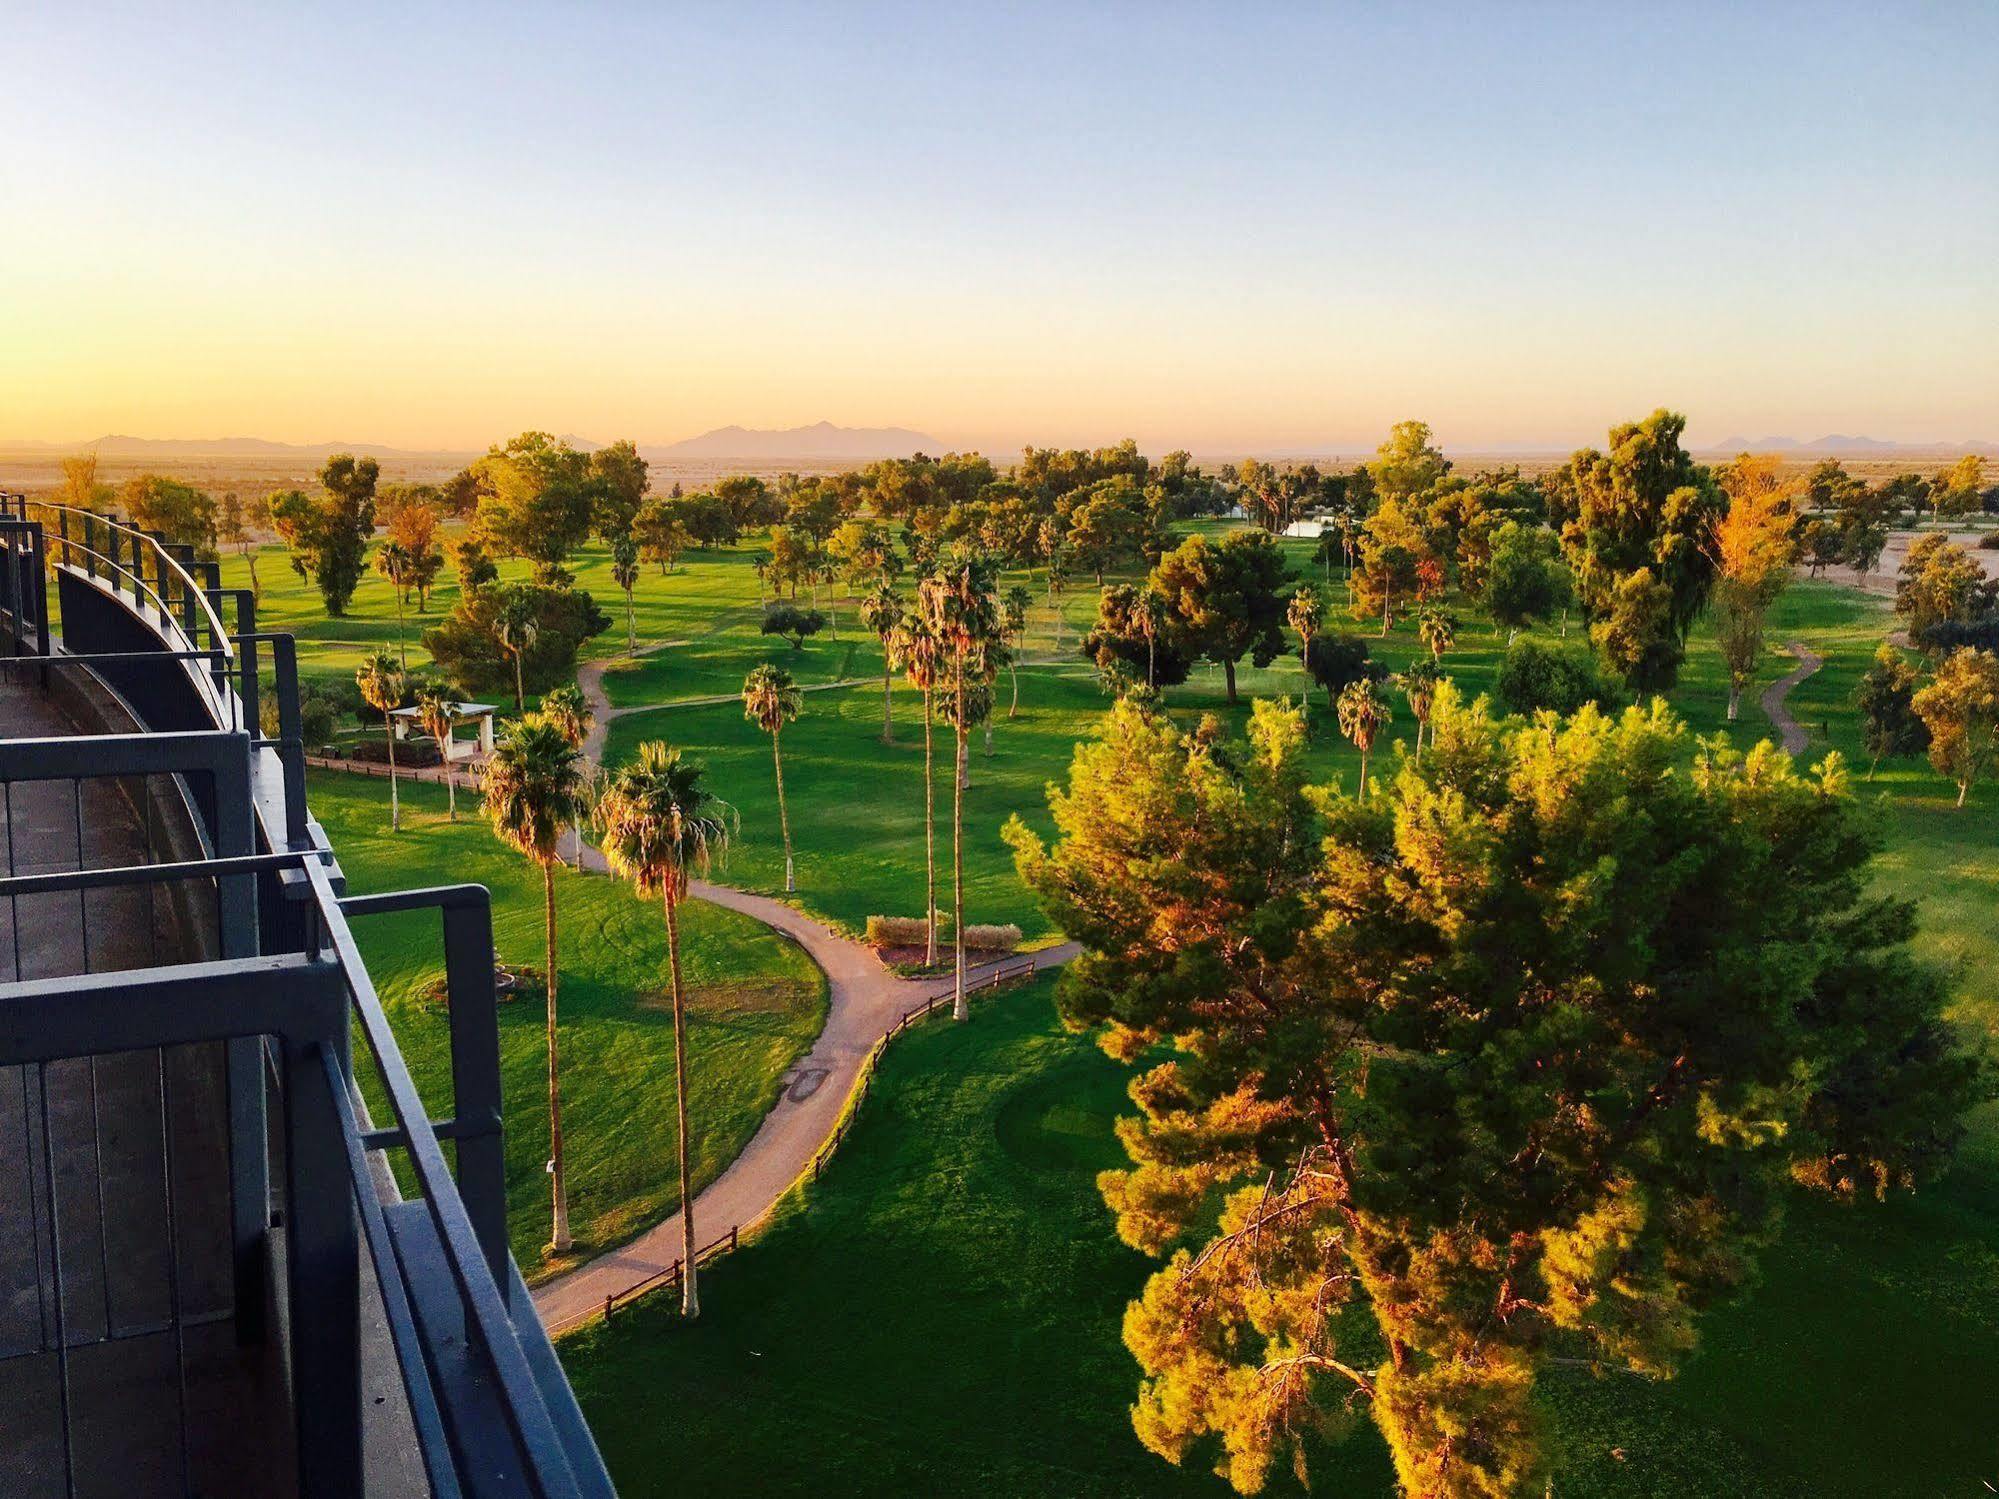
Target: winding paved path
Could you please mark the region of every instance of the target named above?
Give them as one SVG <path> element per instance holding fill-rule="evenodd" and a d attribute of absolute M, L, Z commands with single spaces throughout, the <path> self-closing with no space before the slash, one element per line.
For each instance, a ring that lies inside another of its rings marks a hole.
<path fill-rule="evenodd" d="M 743 1152 L 695 1200 L 697 1237 L 706 1244 L 735 1226 L 746 1229 L 758 1222 L 805 1172 L 830 1135 L 873 1047 L 905 1012 L 953 988 L 951 978 L 908 980 L 887 972 L 868 947 L 837 935 L 823 924 L 775 898 L 698 881 L 691 886 L 693 896 L 748 915 L 798 942 L 827 975 L 829 1004 L 826 1024 L 810 1053 L 787 1074 L 781 1096 Z M 544 1323 L 551 1331 L 562 1332 L 601 1311 L 606 1298 L 638 1286 L 681 1258 L 681 1216 L 677 1212 L 627 1244 L 541 1285 L 532 1295 Z M 579 669 L 579 682 L 597 721 L 583 749 L 594 762 L 602 753 L 610 719 L 638 709 L 612 709 L 601 686 L 606 662 L 591 662 Z M 1068 943 L 1031 954 L 1037 971 L 1064 963 L 1081 949 Z M 584 846 L 584 866 L 603 873 L 607 868 L 599 849 Z M 994 964 L 971 969 L 974 982 Z"/>
<path fill-rule="evenodd" d="M 1823 660 L 1800 642 L 1791 641 L 1785 649 L 1801 663 L 1789 673 L 1771 684 L 1760 696 L 1760 704 L 1779 734 L 1782 748 L 1793 755 L 1804 753 L 1808 743 L 1807 733 L 1788 711 L 1787 699 L 1792 690 L 1823 667 Z"/>

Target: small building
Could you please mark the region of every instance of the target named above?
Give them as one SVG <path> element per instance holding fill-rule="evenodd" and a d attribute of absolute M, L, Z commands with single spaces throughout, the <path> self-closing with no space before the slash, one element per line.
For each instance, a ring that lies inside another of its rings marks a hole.
<path fill-rule="evenodd" d="M 490 756 L 494 749 L 494 705 L 459 701 L 451 705 L 451 729 L 440 749 L 445 762 L 465 762 Z M 396 737 L 401 740 L 428 738 L 416 706 L 394 709 L 391 714 Z M 476 724 L 476 736 L 460 738 L 457 731 L 466 724 Z"/>

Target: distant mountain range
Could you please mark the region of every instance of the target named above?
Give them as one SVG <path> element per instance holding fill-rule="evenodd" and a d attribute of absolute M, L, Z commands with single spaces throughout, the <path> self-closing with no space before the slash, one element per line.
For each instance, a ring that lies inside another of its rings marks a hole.
<path fill-rule="evenodd" d="M 643 449 L 647 458 L 840 458 L 847 459 L 904 457 L 919 451 L 938 452 L 941 445 L 924 433 L 902 428 L 847 428 L 822 421 L 812 425 L 786 429 L 750 429 L 733 424 L 656 449 Z"/>
<path fill-rule="evenodd" d="M 1781 452 L 1799 454 L 1874 456 L 1953 454 L 1971 452 L 1987 455 L 1999 454 L 1999 443 L 1973 440 L 1957 443 L 1903 443 L 1856 435 L 1830 434 L 1814 440 L 1804 441 L 1784 436 L 1766 436 L 1754 439 L 1735 435 L 1714 444 L 1694 444 L 1697 450 L 1709 452 Z"/>
<path fill-rule="evenodd" d="M 189 439 L 156 439 L 113 434 L 91 441 L 72 443 L 0 439 L 0 451 L 70 453 L 94 450 L 102 458 L 168 459 L 202 457 L 265 457 L 277 459 L 322 459 L 334 453 L 370 454 L 383 459 L 405 459 L 472 456 L 455 449 L 404 449 L 366 443 L 336 442 L 297 444 L 252 437 Z"/>

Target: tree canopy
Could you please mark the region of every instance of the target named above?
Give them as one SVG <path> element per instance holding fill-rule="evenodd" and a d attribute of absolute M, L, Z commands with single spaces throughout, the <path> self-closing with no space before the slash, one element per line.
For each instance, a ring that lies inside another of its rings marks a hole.
<path fill-rule="evenodd" d="M 1223 665 L 1230 702 L 1236 701 L 1236 665 L 1245 654 L 1262 667 L 1284 652 L 1287 570 L 1281 553 L 1269 534 L 1259 531 L 1233 533 L 1218 544 L 1200 536 L 1191 537 L 1161 558 L 1148 584 L 1165 598 L 1176 619 L 1187 650 Z"/>
<path fill-rule="evenodd" d="M 1171 1461 L 1209 1460 L 1244 1493 L 1366 1418 L 1385 1436 L 1406 1493 L 1493 1496 L 1539 1493 L 1548 1467 L 1535 1381 L 1556 1357 L 1669 1376 L 1697 1343 L 1701 1315 L 1749 1280 L 1792 1183 L 1851 1199 L 1904 1188 L 1944 1166 L 1985 1079 L 1942 1020 L 1946 985 L 1912 956 L 1913 907 L 1869 893 L 1870 834 L 1836 755 L 1809 772 L 1766 743 L 1744 756 L 1720 741 L 1697 745 L 1663 705 L 1509 728 L 1442 685 L 1432 706 L 1432 749 L 1368 802 L 1307 785 L 1302 714 L 1259 702 L 1244 746 L 1219 744 L 1125 702 L 1051 795 L 1056 844 L 1010 826 L 1018 866 L 1058 926 L 1084 946 L 1057 990 L 1064 1016 L 1139 1070 L 1120 1135 L 1133 1164 L 1099 1181 L 1124 1241 L 1167 1260 L 1126 1314 L 1125 1338 L 1143 1370 L 1133 1421 L 1142 1442 Z"/>

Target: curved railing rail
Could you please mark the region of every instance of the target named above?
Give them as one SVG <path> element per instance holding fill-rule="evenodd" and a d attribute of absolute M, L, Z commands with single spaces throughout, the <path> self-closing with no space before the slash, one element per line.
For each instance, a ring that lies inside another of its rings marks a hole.
<path fill-rule="evenodd" d="M 211 661 L 203 689 L 223 719 L 234 721 L 241 709 L 227 701 L 227 680 L 237 664 L 237 647 L 217 605 L 227 591 L 222 588 L 219 562 L 198 558 L 195 547 L 175 542 L 118 517 L 57 502 L 21 496 L 13 499 L 12 511 L 20 520 L 40 522 L 49 565 L 66 567 L 121 594 L 130 594 L 133 602 L 152 612 L 169 644 L 184 651 L 204 653 Z"/>

